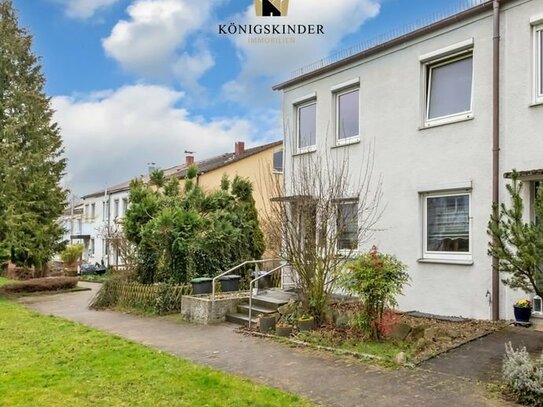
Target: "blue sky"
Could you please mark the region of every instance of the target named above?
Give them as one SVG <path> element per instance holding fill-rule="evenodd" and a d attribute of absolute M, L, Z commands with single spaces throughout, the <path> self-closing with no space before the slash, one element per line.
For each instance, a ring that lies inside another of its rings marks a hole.
<path fill-rule="evenodd" d="M 65 184 L 76 193 L 82 195 L 131 178 L 145 172 L 148 161 L 165 168 L 184 161 L 184 150 L 196 151 L 196 160 L 233 150 L 235 140 L 244 140 L 249 147 L 281 138 L 280 94 L 271 90 L 271 86 L 288 77 L 294 69 L 316 61 L 334 52 L 360 43 L 433 14 L 448 12 L 463 2 L 454 0 L 290 0 L 289 16 L 273 20 L 287 23 L 324 24 L 326 35 L 297 37 L 294 45 L 249 44 L 246 36 L 218 35 L 218 23 L 261 23 L 270 20 L 256 17 L 250 0 L 13 0 L 22 25 L 34 35 L 34 52 L 42 57 L 43 70 L 47 79 L 46 90 L 57 113 L 55 118 L 61 126 L 69 165 Z"/>

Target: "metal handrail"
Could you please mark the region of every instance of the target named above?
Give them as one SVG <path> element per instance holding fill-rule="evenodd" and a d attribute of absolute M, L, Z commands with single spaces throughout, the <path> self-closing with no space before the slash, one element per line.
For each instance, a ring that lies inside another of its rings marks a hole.
<path fill-rule="evenodd" d="M 252 317 L 252 308 L 253 288 L 253 284 L 262 278 L 263 278 L 287 266 L 289 264 L 283 264 L 259 276 L 252 280 L 251 281 L 249 287 L 249 307 L 248 322 L 248 326 L 249 330 L 251 329 Z M 257 288 L 258 290 L 258 286 L 257 284 Z"/>
<path fill-rule="evenodd" d="M 242 263 L 220 274 L 213 278 L 212 283 L 212 294 L 211 299 L 214 304 L 215 301 L 215 284 L 218 279 L 248 264 L 260 264 L 268 262 L 276 261 L 280 261 L 280 259 L 266 259 L 262 260 L 249 260 Z"/>

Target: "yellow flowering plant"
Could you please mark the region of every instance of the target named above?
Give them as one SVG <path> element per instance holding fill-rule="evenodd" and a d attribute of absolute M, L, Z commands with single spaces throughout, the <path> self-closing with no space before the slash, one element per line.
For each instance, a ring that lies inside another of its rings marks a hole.
<path fill-rule="evenodd" d="M 518 301 L 514 304 L 515 307 L 522 308 L 532 308 L 531 301 L 527 299 L 522 299 Z"/>

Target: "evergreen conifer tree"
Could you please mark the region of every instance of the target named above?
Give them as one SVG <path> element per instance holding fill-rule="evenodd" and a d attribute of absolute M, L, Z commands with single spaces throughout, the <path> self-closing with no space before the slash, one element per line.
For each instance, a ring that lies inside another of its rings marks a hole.
<path fill-rule="evenodd" d="M 45 81 L 38 58 L 31 52 L 32 36 L 24 29 L 19 27 L 17 17 L 11 1 L 0 0 L 0 263 L 10 259 L 17 264 L 29 267 L 34 265 L 38 272 L 59 248 L 63 230 L 58 221 L 65 207 L 66 193 L 60 184 L 66 165 L 59 127 L 54 121 L 49 99 L 44 92 Z"/>

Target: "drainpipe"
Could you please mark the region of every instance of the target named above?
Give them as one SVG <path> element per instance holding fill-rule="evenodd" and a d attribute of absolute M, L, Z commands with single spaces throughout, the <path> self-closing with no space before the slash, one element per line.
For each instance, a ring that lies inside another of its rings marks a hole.
<path fill-rule="evenodd" d="M 500 150 L 500 0 L 494 0 L 493 3 L 493 115 L 492 134 L 493 138 L 492 143 L 492 199 L 494 215 L 499 211 L 499 202 L 500 198 L 499 194 Z M 492 320 L 499 320 L 500 316 L 500 312 L 499 305 L 500 301 L 499 266 L 499 258 L 493 255 L 492 260 Z M 497 243 L 495 238 L 494 243 Z"/>

